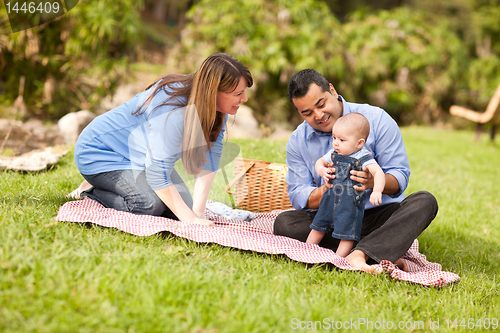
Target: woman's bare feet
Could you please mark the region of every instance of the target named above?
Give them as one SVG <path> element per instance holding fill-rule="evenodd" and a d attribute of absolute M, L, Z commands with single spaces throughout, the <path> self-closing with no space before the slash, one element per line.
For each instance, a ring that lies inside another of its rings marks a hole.
<path fill-rule="evenodd" d="M 397 260 L 394 264 L 402 270 L 404 271 L 408 271 L 408 268 L 405 261 L 401 258 Z"/>
<path fill-rule="evenodd" d="M 80 196 L 81 192 L 85 191 L 91 188 L 92 186 L 88 181 L 84 180 L 77 189 L 74 190 L 66 196 L 66 198 L 71 199 L 80 199 Z"/>
<path fill-rule="evenodd" d="M 345 258 L 349 263 L 352 267 L 359 268 L 364 271 L 372 274 L 374 272 L 374 268 L 366 263 L 368 257 L 366 254 L 359 250 L 355 250 L 345 257 Z"/>

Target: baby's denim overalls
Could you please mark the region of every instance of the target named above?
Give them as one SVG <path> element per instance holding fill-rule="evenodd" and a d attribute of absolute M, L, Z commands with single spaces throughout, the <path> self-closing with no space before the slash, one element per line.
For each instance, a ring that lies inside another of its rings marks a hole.
<path fill-rule="evenodd" d="M 334 186 L 326 190 L 321 200 L 318 211 L 310 227 L 315 230 L 322 232 L 332 232 L 333 238 L 360 241 L 360 237 L 365 204 L 364 191 L 356 191 L 352 186 L 361 184 L 350 179 L 350 171 L 355 170 L 362 171 L 362 165 L 368 160 L 373 158 L 369 153 L 358 159 L 348 156 L 340 155 L 333 151 L 332 156 L 333 166 L 336 170 L 334 179 L 329 181 Z"/>

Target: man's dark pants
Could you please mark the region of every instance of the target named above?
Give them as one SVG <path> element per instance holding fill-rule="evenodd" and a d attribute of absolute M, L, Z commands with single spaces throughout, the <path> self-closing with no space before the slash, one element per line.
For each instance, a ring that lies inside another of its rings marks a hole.
<path fill-rule="evenodd" d="M 394 262 L 407 252 L 415 239 L 425 230 L 435 217 L 438 211 L 438 205 L 434 196 L 427 191 L 421 191 L 412 194 L 399 203 L 393 203 L 372 208 L 365 211 L 362 227 L 361 240 L 353 249 L 361 251 L 377 262 L 384 260 Z M 310 225 L 316 212 L 308 212 L 300 210 L 282 212 L 276 219 L 274 226 L 274 234 L 285 236 L 305 242 L 310 232 Z M 337 249 L 340 240 L 326 234 L 319 245 L 333 250 Z"/>

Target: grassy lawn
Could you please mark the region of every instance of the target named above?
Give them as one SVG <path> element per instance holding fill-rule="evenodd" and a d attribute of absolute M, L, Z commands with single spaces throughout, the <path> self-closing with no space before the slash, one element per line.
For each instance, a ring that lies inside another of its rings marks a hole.
<path fill-rule="evenodd" d="M 59 207 L 67 201 L 63 196 L 77 186 L 81 180 L 70 154 L 48 172 L 29 174 L 1 172 L 0 183 L 0 332 L 268 332 L 317 331 L 302 329 L 320 320 L 324 331 L 328 331 L 328 324 L 339 327 L 341 321 L 355 331 L 381 331 L 385 327 L 403 327 L 402 331 L 464 331 L 468 325 L 475 331 L 499 329 L 500 311 L 500 190 L 496 183 L 500 176 L 500 145 L 486 141 L 474 143 L 472 132 L 457 132 L 414 127 L 402 129 L 412 169 L 411 181 L 406 194 L 426 189 L 436 196 L 440 205 L 439 215 L 420 238 L 420 250 L 429 260 L 442 264 L 444 270 L 459 274 L 462 280 L 441 290 L 362 273 L 341 271 L 327 265 L 307 265 L 292 261 L 285 257 L 242 251 L 211 244 L 199 244 L 169 235 L 159 235 L 141 238 L 110 229 L 74 223 L 61 223 L 54 220 Z M 285 141 L 234 140 L 242 149 L 243 157 L 279 162 L 285 162 Z M 223 179 L 217 175 L 218 183 L 210 197 L 215 200 L 229 202 L 223 191 Z"/>

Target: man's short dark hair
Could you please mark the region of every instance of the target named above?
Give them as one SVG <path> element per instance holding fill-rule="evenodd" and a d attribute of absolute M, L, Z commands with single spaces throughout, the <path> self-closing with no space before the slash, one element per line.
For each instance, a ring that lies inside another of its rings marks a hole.
<path fill-rule="evenodd" d="M 327 91 L 331 94 L 329 83 L 323 75 L 313 69 L 305 69 L 295 74 L 290 80 L 287 88 L 288 94 L 291 104 L 295 106 L 293 102 L 293 98 L 299 98 L 304 97 L 307 93 L 311 84 L 314 83 L 320 87 L 323 92 Z"/>

